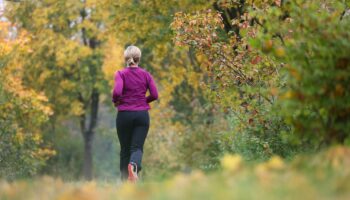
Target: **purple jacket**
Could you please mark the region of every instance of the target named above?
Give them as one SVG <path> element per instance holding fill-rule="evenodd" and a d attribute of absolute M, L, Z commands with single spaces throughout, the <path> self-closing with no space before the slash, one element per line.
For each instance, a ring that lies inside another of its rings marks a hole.
<path fill-rule="evenodd" d="M 149 110 L 150 108 L 149 103 L 153 101 L 158 99 L 158 94 L 157 89 L 155 83 L 151 74 L 144 69 L 137 67 L 128 67 L 115 73 L 115 80 L 113 92 L 113 96 L 112 101 L 117 104 L 118 111 L 136 111 Z M 147 90 L 149 90 L 150 95 L 146 97 Z"/>

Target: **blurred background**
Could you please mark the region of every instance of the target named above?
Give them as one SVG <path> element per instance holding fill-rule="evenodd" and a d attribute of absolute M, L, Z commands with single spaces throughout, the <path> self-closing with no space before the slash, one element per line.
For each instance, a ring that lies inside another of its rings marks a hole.
<path fill-rule="evenodd" d="M 350 160 L 347 147 L 350 143 L 350 60 L 349 1 L 321 0 L 298 1 L 278 0 L 255 1 L 247 0 L 175 0 L 170 1 L 152 0 L 77 0 L 18 0 L 8 1 L 0 0 L 0 172 L 0 178 L 9 181 L 39 177 L 44 175 L 68 181 L 88 180 L 119 181 L 119 146 L 115 126 L 116 111 L 111 101 L 111 95 L 115 71 L 124 68 L 123 53 L 125 47 L 132 44 L 142 48 L 142 57 L 140 66 L 152 73 L 160 92 L 160 99 L 151 105 L 151 126 L 144 150 L 144 168 L 142 175 L 145 180 L 162 180 L 180 173 L 191 174 L 198 171 L 205 174 L 216 173 L 224 168 L 235 171 L 239 163 L 244 162 L 252 166 L 271 161 L 273 167 L 285 166 L 283 162 L 299 163 L 294 166 L 307 168 L 308 159 L 296 159 L 305 155 L 315 158 L 315 164 L 324 159 L 330 159 L 331 166 L 344 166 Z M 341 160 L 333 161 L 333 156 L 323 157 L 318 153 L 340 144 L 340 150 L 331 151 Z M 227 157 L 225 162 L 225 155 L 239 155 L 239 157 Z M 344 177 L 350 177 L 346 170 Z"/>

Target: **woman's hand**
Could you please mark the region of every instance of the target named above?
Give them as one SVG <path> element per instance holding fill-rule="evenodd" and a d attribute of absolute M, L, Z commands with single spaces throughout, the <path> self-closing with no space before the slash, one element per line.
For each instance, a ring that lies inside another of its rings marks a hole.
<path fill-rule="evenodd" d="M 119 104 L 120 106 L 120 101 L 116 101 L 115 103 L 114 101 L 114 105 L 116 108 Z"/>

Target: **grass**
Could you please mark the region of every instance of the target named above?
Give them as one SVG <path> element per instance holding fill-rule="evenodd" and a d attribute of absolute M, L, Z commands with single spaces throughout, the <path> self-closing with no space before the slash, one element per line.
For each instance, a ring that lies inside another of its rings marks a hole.
<path fill-rule="evenodd" d="M 252 165 L 243 162 L 239 155 L 227 155 L 222 160 L 222 170 L 209 174 L 205 174 L 200 171 L 195 171 L 190 174 L 178 174 L 171 178 L 164 180 L 157 181 L 147 180 L 136 184 L 116 182 L 63 182 L 62 180 L 49 177 L 43 177 L 31 180 L 20 180 L 12 182 L 0 181 L 0 199 L 23 199 L 28 200 L 47 199 L 70 200 L 129 199 L 136 199 L 140 200 L 147 199 L 223 199 L 350 199 L 350 154 L 350 149 L 346 147 L 337 146 L 322 152 L 316 155 L 300 156 L 287 163 L 278 157 L 272 157 L 268 162 Z"/>

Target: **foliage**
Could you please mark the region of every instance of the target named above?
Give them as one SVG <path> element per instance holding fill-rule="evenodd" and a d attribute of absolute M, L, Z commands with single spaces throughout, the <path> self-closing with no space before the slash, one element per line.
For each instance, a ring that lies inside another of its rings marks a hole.
<path fill-rule="evenodd" d="M 349 22 L 346 17 L 346 5 L 340 2 L 328 1 L 322 1 L 323 8 L 319 8 L 319 2 L 313 1 L 302 1 L 294 3 L 287 1 L 247 1 L 243 2 L 231 1 L 219 1 L 214 4 L 215 11 L 211 9 L 188 13 L 180 12 L 176 14 L 172 25 L 175 35 L 174 40 L 175 44 L 192 48 L 196 50 L 197 54 L 207 59 L 201 63 L 207 67 L 206 78 L 202 80 L 202 86 L 211 93 L 211 98 L 213 102 L 220 104 L 229 116 L 232 130 L 227 133 L 217 137 L 216 142 L 221 144 L 216 153 L 220 156 L 220 151 L 228 151 L 243 154 L 247 160 L 266 159 L 274 154 L 289 157 L 307 149 L 312 149 L 323 143 L 342 142 L 346 139 L 349 128 L 349 118 L 347 114 L 349 98 L 345 87 L 348 83 L 348 76 L 346 70 L 349 64 L 347 52 L 349 36 L 347 28 Z"/>
<path fill-rule="evenodd" d="M 6 15 L 12 23 L 16 23 L 16 27 L 21 30 L 25 30 L 29 32 L 32 39 L 28 45 L 32 48 L 32 51 L 23 53 L 19 57 L 24 64 L 25 68 L 25 84 L 43 92 L 48 98 L 49 102 L 55 113 L 50 119 L 52 126 L 48 127 L 52 133 L 56 126 L 69 117 L 75 117 L 79 119 L 78 123 L 81 129 L 81 133 L 84 143 L 84 174 L 87 179 L 92 179 L 92 150 L 93 138 L 97 124 L 99 102 L 101 94 L 110 92 L 102 70 L 105 50 L 108 46 L 104 44 L 111 39 L 107 33 L 110 29 L 110 17 L 114 10 L 109 8 L 109 1 L 96 1 L 92 0 L 84 1 L 59 1 L 46 0 L 42 1 L 25 1 L 18 3 L 8 5 Z"/>
<path fill-rule="evenodd" d="M 256 48 L 253 48 L 250 42 L 256 39 L 257 35 L 265 31 L 264 27 L 252 13 L 251 10 L 259 10 L 261 15 L 267 14 L 270 8 L 281 6 L 281 2 L 274 1 L 254 2 L 219 1 L 214 6 L 215 10 L 211 9 L 192 13 L 177 13 L 172 24 L 175 35 L 174 40 L 175 44 L 192 48 L 196 50 L 198 56 L 204 56 L 205 60 L 202 64 L 207 70 L 203 72 L 206 78 L 202 80 L 201 85 L 209 95 L 212 102 L 221 106 L 227 116 L 230 126 L 226 133 L 216 136 L 215 142 L 220 144 L 216 155 L 220 155 L 226 151 L 243 154 L 247 160 L 266 159 L 275 154 L 287 157 L 293 155 L 298 147 L 289 143 L 281 136 L 280 132 L 289 132 L 290 128 L 283 119 L 274 109 L 278 93 L 278 88 L 284 87 L 284 82 L 280 74 L 282 66 L 273 56 L 265 55 Z"/>
<path fill-rule="evenodd" d="M 28 44 L 29 38 L 25 32 L 19 32 L 16 39 L 11 38 L 13 28 L 9 23 L 1 22 L 0 27 L 1 36 L 0 41 L 1 50 L 0 53 L 0 95 L 1 99 L 0 104 L 0 171 L 0 177 L 10 179 L 27 176 L 35 175 L 40 167 L 45 165 L 45 161 L 56 153 L 48 146 L 43 144 L 41 126 L 47 121 L 49 116 L 52 115 L 52 111 L 47 102 L 47 97 L 43 94 L 36 91 L 32 88 L 26 87 L 23 83 L 23 63 L 19 61 L 18 56 L 15 56 L 13 60 L 8 58 L 15 52 L 22 52 L 30 51 Z"/>
<path fill-rule="evenodd" d="M 286 85 L 279 92 L 279 105 L 283 115 L 288 123 L 293 126 L 293 132 L 297 133 L 300 139 L 295 141 L 309 140 L 317 144 L 344 143 L 345 139 L 349 137 L 350 123 L 350 116 L 349 91 L 347 88 L 350 83 L 350 75 L 349 71 L 350 61 L 349 53 L 350 49 L 349 18 L 344 15 L 348 8 L 346 4 L 340 1 L 326 0 L 328 1 L 287 1 L 285 7 L 269 9 L 267 15 L 256 10 L 257 19 L 264 22 L 264 26 L 267 31 L 264 33 L 260 33 L 256 45 L 261 47 L 261 40 L 272 45 L 267 50 L 265 47 L 265 52 L 284 63 L 284 67 L 283 74 Z M 274 38 L 277 34 L 281 38 L 274 40 Z"/>
<path fill-rule="evenodd" d="M 78 183 L 64 182 L 59 179 L 55 179 L 48 177 L 44 177 L 34 181 L 0 182 L 0 197 L 3 199 L 36 199 L 40 198 L 51 199 L 87 199 L 91 200 L 98 199 L 279 199 L 283 198 L 298 199 L 348 199 L 350 194 L 349 170 L 348 166 L 350 163 L 350 152 L 349 148 L 339 146 L 320 153 L 316 155 L 311 155 L 300 157 L 289 163 L 276 156 L 266 162 L 251 166 L 244 162 L 240 156 L 236 155 L 226 155 L 221 161 L 222 170 L 208 175 L 206 175 L 200 171 L 196 171 L 190 174 L 179 174 L 169 179 L 155 182 L 155 181 L 146 180 L 138 184 L 125 183 L 116 185 L 116 182 L 86 182 Z"/>

